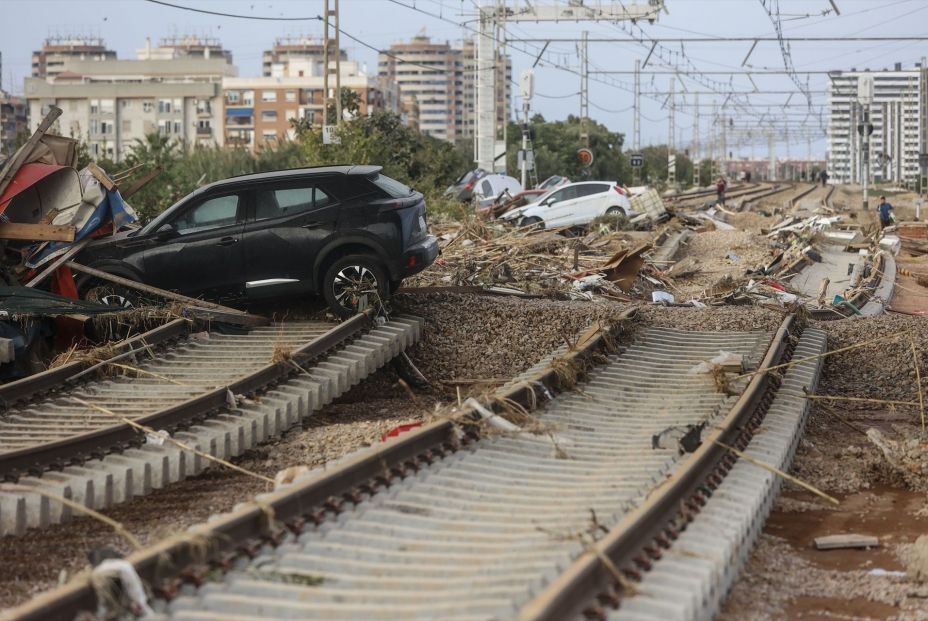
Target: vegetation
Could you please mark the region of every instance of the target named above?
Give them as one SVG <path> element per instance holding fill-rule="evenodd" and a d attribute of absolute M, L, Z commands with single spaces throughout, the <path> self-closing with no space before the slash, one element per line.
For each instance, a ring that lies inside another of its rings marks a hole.
<path fill-rule="evenodd" d="M 336 144 L 324 144 L 321 131 L 304 122 L 292 120 L 296 138 L 268 146 L 254 155 L 244 148 L 187 147 L 177 140 L 154 133 L 136 141 L 123 163 L 97 162 L 106 170 L 115 173 L 138 166 L 140 171 L 156 168 L 162 170 L 157 179 L 140 190 L 130 201 L 144 222 L 149 220 L 196 188 L 208 183 L 237 175 L 304 166 L 353 163 L 382 165 L 385 173 L 423 192 L 433 213 L 461 218 L 468 213 L 467 208 L 442 197 L 442 191 L 464 172 L 473 168 L 472 142 L 468 140 L 454 145 L 420 133 L 407 127 L 400 116 L 387 112 L 378 112 L 368 116 L 358 116 L 342 124 L 338 131 Z M 538 181 L 556 173 L 576 180 L 591 179 L 614 180 L 630 186 L 632 174 L 627 155 L 623 151 L 624 135 L 593 121 L 588 123 L 589 143 L 595 159 L 591 167 L 585 169 L 577 158 L 581 128 L 580 118 L 572 116 L 563 121 L 547 121 L 539 114 L 532 119 Z M 654 184 L 665 178 L 667 168 L 666 147 L 644 148 L 645 162 L 642 180 Z M 521 126 L 513 123 L 508 128 L 509 154 L 508 169 L 518 177 L 516 160 L 521 141 Z M 692 163 L 683 153 L 677 158 L 677 177 L 687 185 L 692 177 Z M 342 103 L 356 113 L 359 103 L 348 96 Z M 81 166 L 90 160 L 89 152 L 82 147 Z"/>

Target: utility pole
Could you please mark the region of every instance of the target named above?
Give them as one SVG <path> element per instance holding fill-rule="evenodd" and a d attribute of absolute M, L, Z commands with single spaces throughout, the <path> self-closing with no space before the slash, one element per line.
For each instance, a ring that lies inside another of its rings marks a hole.
<path fill-rule="evenodd" d="M 728 120 L 725 115 L 724 103 L 722 107 L 721 128 L 721 157 L 719 165 L 720 167 L 720 176 L 727 178 L 727 166 L 726 164 L 728 156 L 727 131 L 728 127 Z"/>
<path fill-rule="evenodd" d="M 698 91 L 695 95 L 695 109 L 693 131 L 692 157 L 691 160 L 693 164 L 693 183 L 694 187 L 700 187 L 700 165 L 701 161 L 700 156 L 699 134 L 700 130 L 699 97 Z"/>
<path fill-rule="evenodd" d="M 321 125 L 324 127 L 329 125 L 327 115 L 330 101 L 329 80 L 329 52 L 330 48 L 329 27 L 329 17 L 330 13 L 329 4 L 329 0 L 324 0 L 323 41 L 323 104 Z"/>
<path fill-rule="evenodd" d="M 589 74 L 588 51 L 588 31 L 584 30 L 582 33 L 582 37 L 580 45 L 580 76 L 581 80 L 580 89 L 580 119 L 581 123 L 580 132 L 580 142 L 582 147 L 589 148 L 590 143 L 589 136 Z"/>
<path fill-rule="evenodd" d="M 862 137 L 863 191 L 863 210 L 867 211 L 869 207 L 870 156 L 870 135 L 873 130 L 870 120 L 870 106 L 873 100 L 874 88 L 874 79 L 870 74 L 858 76 L 858 99 L 863 111 L 863 121 L 857 128 Z"/>
<path fill-rule="evenodd" d="M 528 188 L 529 152 L 529 136 L 530 132 L 529 117 L 530 105 L 534 90 L 534 72 L 530 69 L 522 72 L 520 82 L 520 93 L 522 101 L 523 113 L 521 163 L 521 182 L 523 190 Z"/>
<path fill-rule="evenodd" d="M 768 134 L 768 156 L 769 160 L 768 167 L 768 181 L 774 181 L 777 175 L 776 174 L 775 135 L 771 130 Z"/>
<path fill-rule="evenodd" d="M 525 3 L 518 11 L 507 11 L 504 3 L 497 0 L 474 0 L 478 12 L 476 44 L 476 100 L 477 106 L 475 159 L 479 167 L 491 171 L 495 163 L 496 123 L 496 72 L 492 70 L 496 54 L 494 33 L 497 25 L 504 26 L 508 22 L 554 23 L 577 22 L 657 21 L 664 7 L 664 0 L 640 0 L 615 3 L 599 3 L 595 6 L 587 6 L 580 2 L 561 3 L 552 1 L 547 4 L 540 2 Z M 588 66 L 583 71 L 588 74 Z"/>
<path fill-rule="evenodd" d="M 343 117 L 341 87 L 340 76 L 340 61 L 341 57 L 340 42 L 339 0 L 334 0 L 334 41 L 336 58 L 335 63 L 335 103 L 336 123 L 340 128 L 343 123 Z"/>
<path fill-rule="evenodd" d="M 668 172 L 667 181 L 669 185 L 676 183 L 676 157 L 674 148 L 675 136 L 675 87 L 676 77 L 670 78 L 668 120 L 669 118 L 668 154 Z"/>
<path fill-rule="evenodd" d="M 634 108 L 633 131 L 633 151 L 636 156 L 640 152 L 640 118 L 641 114 L 640 103 L 640 59 L 636 59 L 635 64 L 634 87 Z M 641 169 L 637 166 L 633 168 L 633 185 L 637 186 L 640 185 Z"/>

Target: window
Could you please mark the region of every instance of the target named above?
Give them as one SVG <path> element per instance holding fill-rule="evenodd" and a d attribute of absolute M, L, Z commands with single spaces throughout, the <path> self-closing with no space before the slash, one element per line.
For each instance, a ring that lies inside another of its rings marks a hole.
<path fill-rule="evenodd" d="M 158 101 L 158 113 L 171 113 L 171 100 L 166 100 L 162 99 Z"/>
<path fill-rule="evenodd" d="M 266 189 L 256 192 L 256 200 L 255 219 L 260 220 L 295 214 L 327 205 L 333 201 L 324 191 L 317 187 L 303 187 L 299 188 Z"/>
<path fill-rule="evenodd" d="M 371 181 L 390 196 L 394 198 L 402 198 L 410 196 L 412 189 L 404 184 L 385 175 L 379 174 Z"/>
<path fill-rule="evenodd" d="M 174 121 L 173 126 L 173 133 L 176 134 L 180 134 L 182 133 L 182 129 L 181 122 L 179 121 Z"/>
<path fill-rule="evenodd" d="M 121 108 L 126 109 L 131 108 L 132 100 L 128 99 L 120 99 L 120 104 Z"/>
<path fill-rule="evenodd" d="M 184 234 L 196 233 L 234 224 L 236 223 L 240 199 L 240 195 L 235 194 L 208 199 L 199 205 L 192 208 L 185 213 L 173 223 L 179 233 Z"/>
<path fill-rule="evenodd" d="M 90 114 L 97 114 L 100 110 L 100 99 L 90 99 Z"/>
<path fill-rule="evenodd" d="M 100 102 L 100 112 L 109 114 L 114 113 L 115 109 L 115 100 L 111 99 L 101 99 Z"/>
<path fill-rule="evenodd" d="M 240 99 L 240 91 L 227 91 L 226 96 L 229 103 L 238 103 Z"/>
<path fill-rule="evenodd" d="M 277 91 L 262 91 L 262 102 L 277 102 Z"/>
<path fill-rule="evenodd" d="M 100 132 L 103 134 L 111 134 L 113 127 L 113 123 L 110 121 L 100 121 Z"/>
<path fill-rule="evenodd" d="M 183 109 L 183 99 L 179 98 L 175 98 L 174 100 L 173 98 L 173 110 L 176 112 L 181 112 Z"/>
<path fill-rule="evenodd" d="M 269 122 L 277 122 L 277 110 L 263 110 L 261 114 L 262 121 Z"/>
<path fill-rule="evenodd" d="M 124 133 L 130 133 L 132 130 L 132 124 L 131 120 L 123 120 L 121 123 L 121 131 Z"/>
<path fill-rule="evenodd" d="M 481 193 L 485 196 L 492 196 L 492 186 L 489 180 L 484 180 L 481 185 Z"/>
<path fill-rule="evenodd" d="M 144 114 L 145 113 L 150 113 L 153 111 L 154 107 L 154 102 L 150 100 L 145 100 L 142 105 Z"/>
<path fill-rule="evenodd" d="M 242 101 L 243 105 L 248 106 L 253 106 L 254 102 L 254 90 L 249 90 L 243 92 Z"/>
<path fill-rule="evenodd" d="M 285 94 L 285 101 L 288 102 L 295 102 L 297 101 L 296 92 L 295 90 L 287 90 Z"/>
<path fill-rule="evenodd" d="M 589 185 L 577 186 L 577 197 L 583 197 L 601 193 L 609 190 L 609 186 L 605 184 L 591 184 Z"/>

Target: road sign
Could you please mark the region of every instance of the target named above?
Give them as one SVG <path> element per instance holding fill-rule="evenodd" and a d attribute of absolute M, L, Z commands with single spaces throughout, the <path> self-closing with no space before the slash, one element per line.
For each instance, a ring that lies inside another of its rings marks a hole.
<path fill-rule="evenodd" d="M 630 163 L 631 167 L 635 168 L 639 168 L 643 167 L 644 163 L 644 158 L 642 154 L 631 154 L 630 157 Z"/>
<path fill-rule="evenodd" d="M 523 99 L 532 99 L 534 94 L 534 72 L 530 69 L 526 69 L 521 72 L 520 77 L 520 97 Z"/>
<path fill-rule="evenodd" d="M 525 162 L 526 166 L 526 170 L 534 170 L 534 151 L 530 150 L 524 150 L 520 149 L 517 154 L 517 165 L 521 170 L 523 161 Z"/>
<path fill-rule="evenodd" d="M 577 150 L 577 158 L 581 165 L 585 167 L 591 166 L 594 160 L 594 156 L 592 151 L 587 148 L 581 148 Z"/>
<path fill-rule="evenodd" d="M 323 144 L 340 144 L 340 138 L 337 134 L 337 125 L 324 125 L 322 129 Z"/>

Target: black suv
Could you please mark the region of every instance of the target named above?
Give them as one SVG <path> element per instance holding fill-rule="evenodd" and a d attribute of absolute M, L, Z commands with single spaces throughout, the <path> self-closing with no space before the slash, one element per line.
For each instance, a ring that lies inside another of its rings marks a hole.
<path fill-rule="evenodd" d="M 397 288 L 403 278 L 421 271 L 434 261 L 438 253 L 437 238 L 428 234 L 424 195 L 381 173 L 381 167 L 348 165 L 287 170 L 235 177 L 201 187 L 165 211 L 143 228 L 90 243 L 76 258 L 78 262 L 143 283 L 189 295 L 229 301 L 252 300 L 321 293 L 335 313 L 344 317 L 376 303 L 374 292 L 382 298 Z M 88 277 L 77 282 L 81 295 L 108 302 L 125 303 L 130 294 Z"/>

